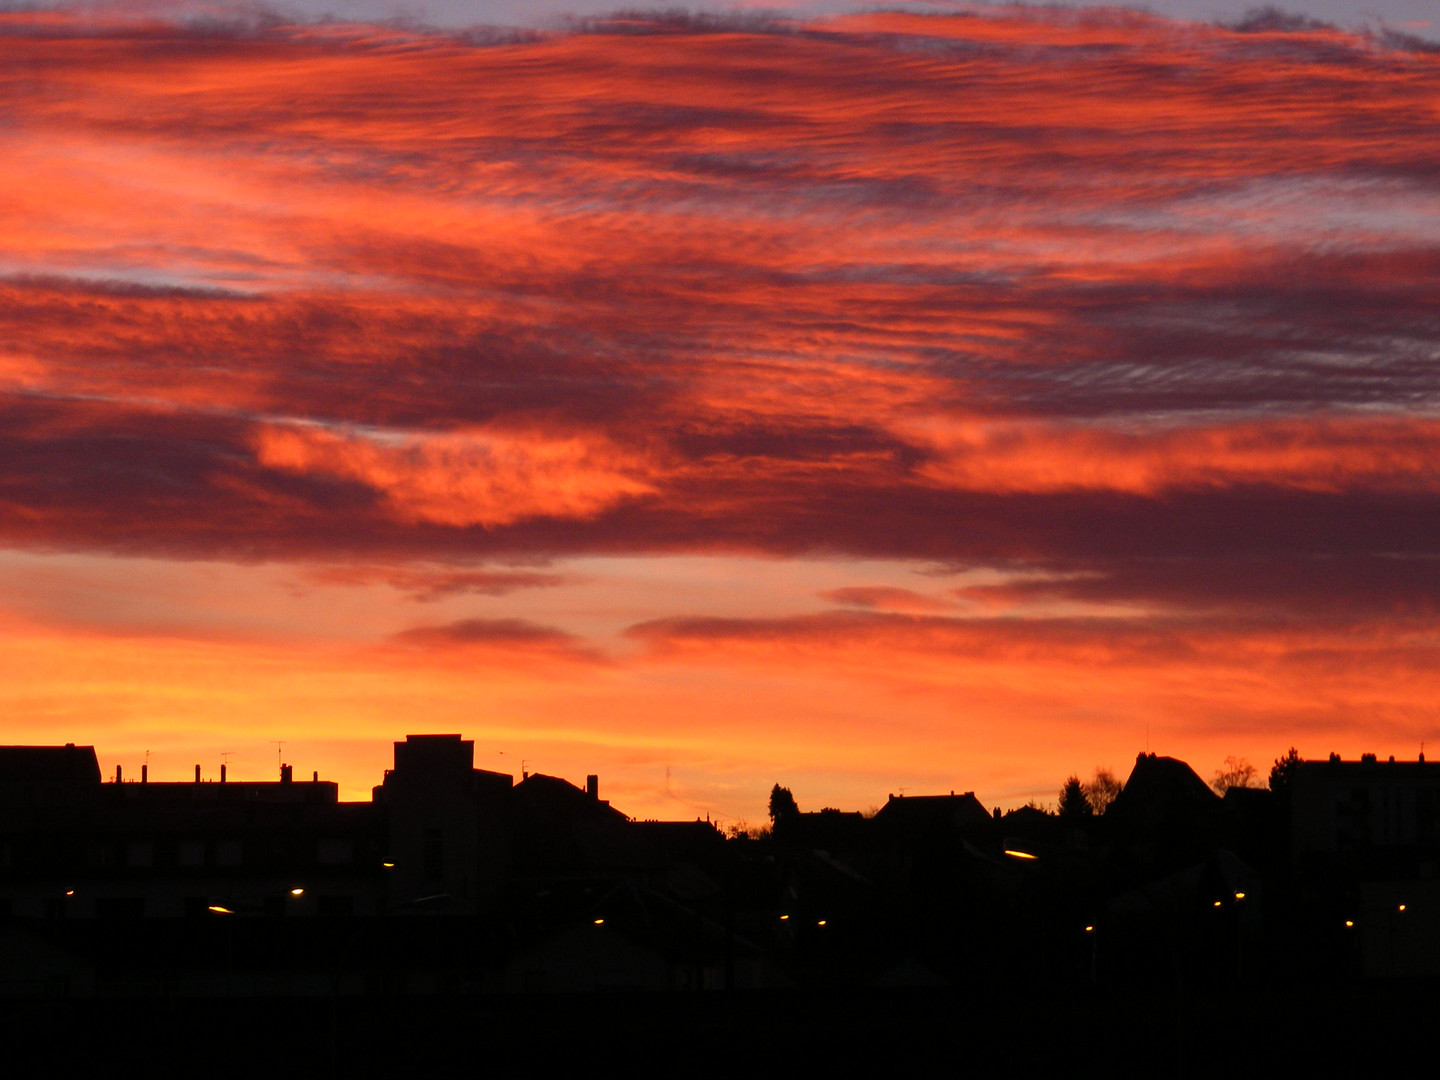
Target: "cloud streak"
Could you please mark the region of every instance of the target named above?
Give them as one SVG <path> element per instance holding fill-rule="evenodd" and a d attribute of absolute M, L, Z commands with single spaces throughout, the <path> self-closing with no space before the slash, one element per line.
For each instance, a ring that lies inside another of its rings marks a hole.
<path fill-rule="evenodd" d="M 730 655 L 742 640 L 840 654 L 859 641 L 887 656 L 995 650 L 1022 667 L 1071 650 L 1194 671 L 1196 649 L 1267 656 L 1259 642 L 1352 628 L 1389 643 L 1368 656 L 1401 683 L 1434 658 L 1408 636 L 1433 613 L 1440 538 L 1440 55 L 1410 43 L 1271 19 L 1227 30 L 1120 12 L 1012 11 L 981 16 L 857 15 L 827 20 L 636 18 L 591 20 L 563 32 L 505 36 L 357 25 L 194 24 L 49 12 L 0 12 L 0 112 L 0 545 L 31 550 L 292 565 L 330 591 L 396 590 L 438 605 L 425 627 L 378 617 L 371 636 L 395 670 L 468 654 L 653 673 L 690 648 Z M 704 588 L 637 612 L 568 562 L 667 555 L 888 562 L 990 577 L 923 588 L 860 568 L 809 590 L 779 622 L 725 623 Z"/>

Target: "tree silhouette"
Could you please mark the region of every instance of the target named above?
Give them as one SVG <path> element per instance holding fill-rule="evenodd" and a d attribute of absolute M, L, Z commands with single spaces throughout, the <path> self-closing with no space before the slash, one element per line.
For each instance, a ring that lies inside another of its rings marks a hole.
<path fill-rule="evenodd" d="M 1287 793 L 1301 762 L 1297 749 L 1292 746 L 1285 754 L 1275 760 L 1270 771 L 1268 783 L 1271 790 L 1280 793 Z"/>
<path fill-rule="evenodd" d="M 768 808 L 769 816 L 773 822 L 778 824 L 781 819 L 799 814 L 799 808 L 790 790 L 777 782 L 771 790 Z"/>
<path fill-rule="evenodd" d="M 1086 796 L 1085 790 L 1078 776 L 1072 775 L 1065 783 L 1060 792 L 1059 801 L 1059 815 L 1061 819 L 1074 822 L 1086 820 L 1094 817 L 1094 809 Z"/>

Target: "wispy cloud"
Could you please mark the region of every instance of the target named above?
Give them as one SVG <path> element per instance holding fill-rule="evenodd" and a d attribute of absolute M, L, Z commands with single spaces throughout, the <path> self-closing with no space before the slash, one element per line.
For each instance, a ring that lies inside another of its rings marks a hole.
<path fill-rule="evenodd" d="M 458 650 L 463 652 L 466 664 L 488 655 L 497 663 L 512 664 L 520 655 L 547 662 L 558 660 L 580 661 L 590 663 L 602 662 L 601 654 L 562 630 L 521 619 L 507 618 L 496 619 L 470 618 L 443 624 L 414 627 L 395 634 L 391 640 L 400 647 L 444 654 Z"/>
<path fill-rule="evenodd" d="M 514 656 L 635 677 L 708 654 L 758 678 L 745 650 L 805 651 L 820 683 L 836 674 L 817 659 L 875 650 L 877 681 L 888 658 L 982 655 L 1044 675 L 1052 657 L 1114 658 L 1154 703 L 1162 669 L 1204 683 L 1201 656 L 1287 659 L 1269 721 L 1300 700 L 1302 655 L 1323 656 L 1365 691 L 1334 691 L 1359 716 L 1376 681 L 1336 659 L 1353 631 L 1394 686 L 1428 686 L 1417 625 L 1433 615 L 1440 544 L 1440 55 L 1419 43 L 1272 18 L 1213 28 L 1131 13 L 1024 9 L 971 17 L 876 13 L 832 19 L 633 17 L 594 20 L 561 32 L 501 35 L 367 25 L 193 22 L 54 10 L 0 12 L 0 208 L 0 543 L 13 548 L 296 565 L 310 583 L 401 591 L 444 613 L 393 638 L 395 610 L 375 620 L 388 668 Z M 581 586 L 566 560 L 662 554 L 877 561 L 989 571 L 963 586 L 839 572 L 775 619 L 725 622 L 697 596 L 649 597 L 643 614 Z M 1384 705 L 1403 731 L 1420 693 Z"/>

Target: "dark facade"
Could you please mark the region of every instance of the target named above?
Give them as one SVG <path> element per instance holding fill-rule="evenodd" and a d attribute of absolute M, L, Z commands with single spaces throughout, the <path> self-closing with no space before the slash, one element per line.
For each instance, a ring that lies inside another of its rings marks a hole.
<path fill-rule="evenodd" d="M 102 783 L 93 747 L 0 747 L 0 910 L 18 917 L 67 918 L 167 918 L 220 913 L 282 915 L 373 913 L 382 899 L 384 846 L 376 806 L 338 803 L 336 784 L 327 781 L 292 782 L 288 768 L 275 782 L 156 782 Z"/>
<path fill-rule="evenodd" d="M 1030 985 L 1040 981 L 1212 987 L 1263 980 L 1440 975 L 1439 770 L 1422 762 L 1300 762 L 1286 791 L 1230 792 L 1222 802 L 1182 761 L 1144 754 L 1106 815 L 1076 822 L 1033 808 L 992 816 L 972 793 L 892 798 L 872 817 L 833 810 L 785 816 L 771 836 L 725 839 L 707 822 L 635 822 L 602 799 L 597 777 L 580 787 L 541 773 L 514 778 L 474 767 L 474 743 L 455 734 L 407 736 L 369 802 L 340 802 L 336 785 L 319 779 L 228 782 L 103 781 L 92 747 L 0 747 L 0 995 L 58 997 L 352 996 L 898 985 Z"/>
<path fill-rule="evenodd" d="M 1294 773 L 1291 790 L 1291 817 L 1296 855 L 1315 853 L 1420 852 L 1440 848 L 1440 765 L 1418 761 L 1377 760 L 1376 755 L 1365 755 L 1358 761 L 1344 761 L 1336 755 L 1325 761 L 1302 761 Z"/>

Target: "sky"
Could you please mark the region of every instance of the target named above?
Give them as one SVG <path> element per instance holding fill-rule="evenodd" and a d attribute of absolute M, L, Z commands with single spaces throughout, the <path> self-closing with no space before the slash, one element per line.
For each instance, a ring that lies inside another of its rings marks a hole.
<path fill-rule="evenodd" d="M 868 809 L 894 794 L 973 790 L 987 806 L 1053 803 L 1067 775 L 1128 768 L 1142 750 L 1183 757 L 1208 779 L 1233 755 L 1267 769 L 1282 752 L 1415 757 L 1440 724 L 1440 60 L 1423 5 L 1244 13 L 1225 8 L 720 7 L 610 15 L 593 6 L 243 8 L 154 3 L 12 7 L 0 12 L 0 698 L 4 742 L 95 744 L 105 773 L 158 779 L 273 777 L 279 758 L 365 799 L 406 733 L 458 732 L 475 741 L 478 767 L 600 780 L 601 795 L 634 817 L 762 822 L 771 784 L 789 785 L 802 809 Z"/>

